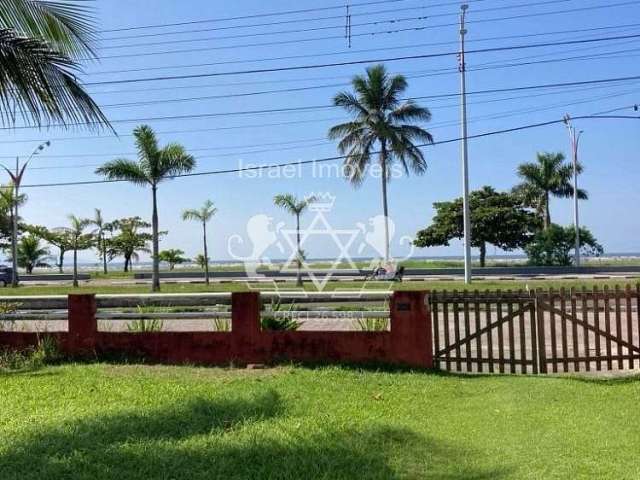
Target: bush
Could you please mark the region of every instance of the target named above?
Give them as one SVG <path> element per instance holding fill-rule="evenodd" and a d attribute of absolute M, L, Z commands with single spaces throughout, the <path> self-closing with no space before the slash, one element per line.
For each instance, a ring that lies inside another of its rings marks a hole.
<path fill-rule="evenodd" d="M 261 326 L 263 330 L 278 331 L 293 331 L 298 330 L 301 325 L 301 323 L 289 317 L 277 317 L 274 315 L 270 315 L 266 314 L 261 316 Z M 288 307 L 283 307 L 280 299 L 276 300 L 272 299 L 270 310 L 272 312 L 292 312 L 295 308 L 295 304 L 289 304 Z"/>
<path fill-rule="evenodd" d="M 141 318 L 139 319 L 135 319 L 128 323 L 127 324 L 127 330 L 133 333 L 137 333 L 158 332 L 163 330 L 164 326 L 163 320 L 159 319 L 149 319 Z M 141 314 L 150 313 L 154 313 L 158 310 L 153 307 L 137 306 L 137 313 Z"/>
<path fill-rule="evenodd" d="M 38 343 L 35 347 L 24 350 L 13 350 L 8 348 L 0 350 L 0 371 L 8 371 L 10 372 L 36 370 L 46 365 L 56 363 L 60 361 L 62 357 L 55 338 L 48 336 L 39 337 Z"/>
<path fill-rule="evenodd" d="M 573 264 L 574 260 L 572 253 L 575 247 L 575 230 L 573 226 L 566 227 L 562 227 L 553 223 L 548 229 L 540 231 L 525 248 L 529 264 L 537 266 L 569 266 Z M 603 252 L 603 248 L 588 229 L 580 228 L 580 238 L 581 254 L 587 256 L 600 256 Z"/>

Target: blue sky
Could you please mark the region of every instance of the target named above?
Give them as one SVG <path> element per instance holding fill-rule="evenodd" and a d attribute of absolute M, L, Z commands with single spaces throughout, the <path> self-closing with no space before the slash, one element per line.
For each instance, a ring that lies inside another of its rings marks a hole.
<path fill-rule="evenodd" d="M 101 40 L 98 45 L 99 61 L 88 65 L 82 79 L 87 83 L 157 76 L 195 74 L 456 51 L 457 26 L 435 27 L 457 22 L 458 6 L 451 2 L 406 0 L 352 8 L 352 46 L 349 50 L 344 39 L 344 18 L 316 19 L 344 14 L 344 9 L 157 28 L 112 31 L 129 27 L 224 18 L 340 4 L 336 2 L 257 1 L 227 2 L 155 0 L 144 1 L 96 1 Z M 338 87 L 239 97 L 242 93 L 343 83 L 364 70 L 365 64 L 308 70 L 147 82 L 87 86 L 122 136 L 96 136 L 81 130 L 2 130 L 2 161 L 11 164 L 16 155 L 27 156 L 39 140 L 51 139 L 53 145 L 31 164 L 25 184 L 93 180 L 95 165 L 118 156 L 135 157 L 131 131 L 138 122 L 118 122 L 123 119 L 327 105 Z M 301 167 L 291 179 L 265 174 L 258 178 L 230 174 L 179 179 L 163 184 L 160 190 L 160 223 L 170 233 L 162 240 L 162 248 L 181 248 L 191 257 L 200 251 L 200 228 L 180 219 L 181 211 L 212 199 L 220 210 L 210 225 L 210 257 L 228 260 L 227 243 L 232 234 L 244 235 L 248 218 L 262 212 L 291 227 L 293 220 L 272 206 L 273 195 L 287 191 L 302 196 L 311 192 L 331 192 L 336 202 L 327 219 L 334 228 L 350 229 L 381 212 L 380 181 L 372 177 L 356 190 L 341 178 L 315 178 L 310 167 Z M 336 155 L 335 145 L 325 139 L 328 127 L 347 117 L 334 108 L 295 112 L 227 116 L 147 122 L 157 131 L 161 143 L 179 141 L 197 157 L 199 171 L 233 168 L 243 165 L 307 160 Z M 576 126 L 585 131 L 580 152 L 585 171 L 580 181 L 592 199 L 581 204 L 582 223 L 592 230 L 608 252 L 639 252 L 640 222 L 635 210 L 640 200 L 639 126 L 638 121 L 579 121 Z M 561 2 L 526 2 L 515 0 L 484 0 L 469 3 L 468 50 L 640 33 L 640 2 L 573 0 Z M 468 72 L 468 91 L 638 75 L 639 38 L 606 42 L 467 55 L 469 70 L 483 66 L 602 54 L 602 57 L 507 68 L 487 68 Z M 567 112 L 577 116 L 639 103 L 639 81 L 613 84 L 469 96 L 469 133 L 473 134 L 559 118 Z M 397 227 L 392 252 L 400 256 L 408 252 L 397 240 L 426 226 L 433 215 L 432 203 L 461 195 L 460 145 L 452 143 L 425 149 L 429 169 L 425 176 L 394 179 L 389 186 L 391 216 Z M 22 213 L 27 221 L 52 227 L 66 225 L 68 213 L 90 217 L 97 206 L 107 219 L 136 215 L 150 219 L 150 191 L 127 184 L 96 185 L 25 189 L 30 199 Z M 469 141 L 471 188 L 488 185 L 507 190 L 517 182 L 515 170 L 519 163 L 533 160 L 537 151 L 568 151 L 567 129 L 560 125 Z M 410 97 L 456 93 L 459 87 L 456 56 L 388 62 L 388 69 L 408 76 Z M 432 110 L 432 122 L 426 125 L 438 142 L 459 136 L 457 97 L 441 99 L 420 100 Z M 331 241 L 311 238 L 305 248 L 310 258 L 336 255 Z M 553 200 L 552 220 L 563 225 L 573 221 L 570 200 Z M 451 246 L 416 251 L 418 255 L 461 255 L 461 245 L 455 241 Z M 593 6 L 606 8 L 503 20 L 494 19 Z M 532 34 L 616 26 L 598 31 L 527 37 Z M 219 98 L 167 103 L 154 101 L 204 96 Z M 364 35 L 364 33 L 428 26 L 422 30 Z M 271 34 L 275 31 L 333 27 L 309 32 Z M 240 25 L 292 20 L 281 25 L 245 27 Z M 255 61 L 279 56 L 305 56 L 296 59 Z M 186 65 L 222 62 L 227 64 L 196 67 Z M 95 254 L 86 252 L 82 259 L 93 261 Z M 160 43 L 127 48 L 122 45 Z M 132 102 L 150 102 L 144 105 L 125 105 Z M 379 25 L 359 25 L 379 20 Z M 279 45 L 254 45 L 280 41 Z M 482 40 L 507 36 L 512 39 Z"/>

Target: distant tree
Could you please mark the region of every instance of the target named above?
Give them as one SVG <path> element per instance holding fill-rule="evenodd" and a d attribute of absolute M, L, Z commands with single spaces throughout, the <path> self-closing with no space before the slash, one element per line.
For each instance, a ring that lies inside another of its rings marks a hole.
<path fill-rule="evenodd" d="M 31 225 L 25 225 L 24 230 L 37 237 L 42 239 L 51 245 L 58 248 L 57 265 L 59 273 L 63 273 L 65 254 L 73 249 L 71 235 L 68 228 L 62 227 L 50 229 L 43 226 Z"/>
<path fill-rule="evenodd" d="M 170 270 L 174 270 L 175 265 L 184 263 L 189 260 L 183 256 L 185 251 L 178 249 L 168 249 L 159 252 L 159 260 L 168 264 Z"/>
<path fill-rule="evenodd" d="M 0 187 L 0 202 L 4 211 L 9 213 L 9 219 L 11 231 L 11 251 L 13 272 L 17 272 L 17 258 L 18 260 L 17 254 L 19 230 L 18 226 L 19 218 L 17 217 L 18 213 L 18 208 L 26 203 L 27 197 L 23 194 L 17 194 L 17 190 L 14 184 L 12 182 L 8 185 Z M 12 281 L 12 287 L 18 287 L 18 277 L 14 273 Z"/>
<path fill-rule="evenodd" d="M 298 287 L 303 285 L 301 273 L 302 262 L 304 258 L 304 253 L 301 248 L 300 227 L 300 218 L 302 214 L 310 205 L 317 200 L 314 196 L 307 197 L 301 200 L 297 199 L 293 194 L 282 194 L 274 196 L 274 204 L 296 217 L 296 247 L 297 245 L 296 260 L 297 267 L 296 276 L 296 283 Z"/>
<path fill-rule="evenodd" d="M 518 168 L 518 175 L 522 179 L 522 183 L 516 186 L 513 191 L 516 195 L 520 196 L 527 207 L 535 208 L 543 223 L 543 228 L 547 229 L 551 225 L 550 204 L 551 196 L 565 198 L 573 196 L 574 191 L 572 182 L 573 168 L 570 163 L 565 163 L 565 156 L 561 153 L 551 153 L 545 152 L 537 154 L 536 162 L 521 164 Z M 585 200 L 589 198 L 586 191 L 578 188 L 578 198 Z M 583 167 L 578 162 L 578 173 L 582 173 Z"/>
<path fill-rule="evenodd" d="M 137 217 L 124 218 L 116 220 L 112 223 L 114 234 L 109 243 L 108 250 L 108 255 L 110 259 L 121 256 L 124 258 L 124 271 L 128 272 L 132 265 L 132 261 L 138 261 L 139 257 L 139 253 L 150 253 L 149 243 L 153 240 L 153 235 L 145 230 L 150 228 L 151 224 Z"/>
<path fill-rule="evenodd" d="M 44 267 L 48 266 L 47 261 L 50 256 L 50 252 L 47 248 L 42 246 L 40 242 L 40 238 L 34 235 L 29 234 L 29 235 L 22 236 L 18 244 L 17 253 L 17 265 L 25 269 L 27 274 L 32 274 L 34 267 Z"/>
<path fill-rule="evenodd" d="M 191 220 L 201 222 L 203 230 L 203 245 L 204 259 L 203 266 L 205 273 L 205 281 L 208 286 L 209 284 L 209 260 L 207 242 L 207 222 L 214 216 L 217 211 L 212 201 L 207 200 L 200 209 L 195 209 L 185 210 L 182 215 L 183 220 Z"/>
<path fill-rule="evenodd" d="M 471 246 L 480 249 L 480 263 L 483 268 L 486 264 L 487 243 L 508 251 L 524 247 L 533 237 L 540 224 L 535 214 L 524 207 L 518 197 L 510 193 L 497 192 L 492 187 L 486 186 L 470 194 L 470 204 L 472 231 Z M 452 239 L 462 239 L 464 235 L 462 198 L 457 198 L 449 202 L 437 202 L 433 204 L 436 211 L 432 224 L 428 228 L 418 231 L 414 244 L 419 247 L 447 246 Z"/>
<path fill-rule="evenodd" d="M 205 269 L 207 266 L 206 270 L 208 271 L 208 261 L 206 257 L 202 254 L 197 254 L 194 258 L 193 260 L 200 268 Z M 207 283 L 209 283 L 208 280 Z"/>
<path fill-rule="evenodd" d="M 160 149 L 155 133 L 149 125 L 142 125 L 134 129 L 133 133 L 138 152 L 138 162 L 126 159 L 116 159 L 108 162 L 96 170 L 97 174 L 104 175 L 107 179 L 128 181 L 140 186 L 150 186 L 152 191 L 152 258 L 153 262 L 152 291 L 160 291 L 159 266 L 159 230 L 157 200 L 157 190 L 160 183 L 177 175 L 192 171 L 195 166 L 195 159 L 188 154 L 183 146 L 173 142 Z"/>
<path fill-rule="evenodd" d="M 433 143 L 432 135 L 418 124 L 431 120 L 431 114 L 427 108 L 419 106 L 412 100 L 403 100 L 403 95 L 409 85 L 403 75 L 390 76 L 383 64 L 368 67 L 365 75 L 354 76 L 352 83 L 354 92 L 340 92 L 333 98 L 333 104 L 344 109 L 353 118 L 349 121 L 332 127 L 328 133 L 329 139 L 339 139 L 338 150 L 346 156 L 344 164 L 349 181 L 355 186 L 359 186 L 365 179 L 368 165 L 372 162 L 372 157 L 376 154 L 381 173 L 385 240 L 385 260 L 389 259 L 389 236 L 387 186 L 391 167 L 394 162 L 399 162 L 407 175 L 410 170 L 417 174 L 422 174 L 428 169 L 424 156 L 418 145 Z"/>
<path fill-rule="evenodd" d="M 539 232 L 527 246 L 525 250 L 528 256 L 530 265 L 543 266 L 569 266 L 573 264 L 574 260 L 572 253 L 575 247 L 575 229 L 573 226 L 563 227 L 552 223 L 547 229 Z M 604 252 L 603 248 L 597 241 L 591 232 L 585 228 L 580 228 L 580 241 L 581 253 L 586 256 L 600 256 Z"/>
<path fill-rule="evenodd" d="M 89 249 L 94 245 L 94 238 L 92 234 L 83 232 L 91 222 L 89 219 L 83 219 L 79 218 L 74 215 L 69 215 L 68 217 L 71 226 L 68 228 L 69 236 L 71 240 L 71 249 L 73 252 L 73 286 L 78 288 L 78 251 Z"/>
<path fill-rule="evenodd" d="M 93 233 L 96 240 L 96 248 L 103 264 L 103 273 L 108 274 L 107 260 L 108 254 L 108 240 L 106 234 L 113 229 L 112 225 L 104 220 L 101 210 L 96 208 L 93 218 L 89 220 L 91 225 L 96 227 Z"/>

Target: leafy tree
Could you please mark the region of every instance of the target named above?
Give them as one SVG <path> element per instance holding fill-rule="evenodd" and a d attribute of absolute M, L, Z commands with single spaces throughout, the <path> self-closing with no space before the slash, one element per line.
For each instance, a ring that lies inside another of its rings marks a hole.
<path fill-rule="evenodd" d="M 398 161 L 407 175 L 410 170 L 417 174 L 423 174 L 428 168 L 419 144 L 423 143 L 428 144 L 433 143 L 432 135 L 417 124 L 431 120 L 431 114 L 427 108 L 421 107 L 411 100 L 402 101 L 402 96 L 408 85 L 404 76 L 400 75 L 390 76 L 383 64 L 367 68 L 365 76 L 358 75 L 353 78 L 352 85 L 355 93 L 341 92 L 336 95 L 333 100 L 334 105 L 343 108 L 353 117 L 351 121 L 334 126 L 328 131 L 329 139 L 339 139 L 338 150 L 346 156 L 344 163 L 346 173 L 353 186 L 359 186 L 364 180 L 367 169 L 372 161 L 372 156 L 377 154 L 381 174 L 385 237 L 385 260 L 389 260 L 389 238 L 387 185 L 393 163 Z"/>
<path fill-rule="evenodd" d="M 210 282 L 209 277 L 209 260 L 207 242 L 207 230 L 206 226 L 208 221 L 214 216 L 217 211 L 212 201 L 207 200 L 200 209 L 195 209 L 185 210 L 182 215 L 183 220 L 191 220 L 201 222 L 203 230 L 203 244 L 204 260 L 202 263 L 205 273 L 205 281 L 208 286 Z"/>
<path fill-rule="evenodd" d="M 296 275 L 296 283 L 298 287 L 303 285 L 301 273 L 302 262 L 304 258 L 304 253 L 301 248 L 300 227 L 300 218 L 302 214 L 308 207 L 308 206 L 316 201 L 315 196 L 309 196 L 302 200 L 300 200 L 291 194 L 282 194 L 274 196 L 274 204 L 279 207 L 282 208 L 292 215 L 296 216 L 296 244 L 297 248 L 296 257 L 297 270 Z"/>
<path fill-rule="evenodd" d="M 68 218 L 71 225 L 68 229 L 69 237 L 71 241 L 70 245 L 73 252 L 73 286 L 78 288 L 78 274 L 77 257 L 78 251 L 90 248 L 94 245 L 94 238 L 92 234 L 84 233 L 85 228 L 90 225 L 91 220 L 78 218 L 74 215 L 69 215 Z"/>
<path fill-rule="evenodd" d="M 28 123 L 39 125 L 53 122 L 83 124 L 93 127 L 109 124 L 104 114 L 77 80 L 80 59 L 94 57 L 93 46 L 96 35 L 94 22 L 85 3 L 77 0 L 69 1 L 0 0 L 0 102 L 3 106 L 1 116 L 3 124 L 14 124 L 18 116 Z"/>
<path fill-rule="evenodd" d="M 8 221 L 10 225 L 11 233 L 11 251 L 13 272 L 12 286 L 16 288 L 18 284 L 17 269 L 18 265 L 17 262 L 18 256 L 17 256 L 19 228 L 18 227 L 18 208 L 26 203 L 27 197 L 23 194 L 16 195 L 18 191 L 14 183 L 9 184 L 0 188 L 0 202 L 2 210 L 8 213 Z"/>
<path fill-rule="evenodd" d="M 204 269 L 206 268 L 207 273 L 208 271 L 208 259 L 202 254 L 197 254 L 194 258 L 193 260 L 200 268 Z M 208 273 L 207 276 L 208 278 Z M 208 284 L 208 279 L 207 282 Z"/>
<path fill-rule="evenodd" d="M 486 263 L 486 251 L 487 243 L 508 251 L 524 247 L 532 238 L 539 226 L 539 221 L 535 214 L 523 207 L 520 199 L 516 195 L 495 191 L 492 187 L 486 186 L 470 194 L 470 204 L 472 231 L 471 246 L 480 249 L 480 263 L 483 268 Z M 431 225 L 427 228 L 419 231 L 414 244 L 419 247 L 447 246 L 452 239 L 460 239 L 464 238 L 463 215 L 463 205 L 462 198 L 457 198 L 449 202 L 438 202 L 434 203 L 436 214 Z"/>
<path fill-rule="evenodd" d="M 536 162 L 521 164 L 518 168 L 518 174 L 523 182 L 514 188 L 514 192 L 522 198 L 525 205 L 535 209 L 542 220 L 544 229 L 548 229 L 551 224 L 550 201 L 551 196 L 566 198 L 573 196 L 574 189 L 572 184 L 573 168 L 570 163 L 565 163 L 565 156 L 561 153 L 550 153 L 546 152 L 537 154 Z M 589 198 L 586 191 L 578 188 L 578 198 L 585 200 Z M 583 167 L 578 163 L 578 173 L 582 173 Z"/>
<path fill-rule="evenodd" d="M 106 234 L 113 230 L 113 224 L 104 221 L 101 210 L 96 208 L 93 219 L 89 220 L 90 224 L 96 227 L 93 233 L 96 238 L 96 247 L 103 263 L 103 269 L 104 275 L 108 273 L 107 261 L 108 253 L 108 240 Z"/>
<path fill-rule="evenodd" d="M 108 255 L 110 259 L 120 256 L 124 257 L 124 271 L 128 272 L 131 267 L 133 261 L 138 261 L 140 252 L 150 253 L 149 244 L 153 239 L 153 235 L 145 231 L 152 226 L 137 216 L 135 217 L 125 218 L 116 220 L 112 223 L 115 234 L 111 239 L 109 243 Z"/>
<path fill-rule="evenodd" d="M 183 256 L 185 252 L 179 249 L 167 249 L 159 252 L 159 257 L 160 261 L 165 262 L 169 265 L 169 270 L 174 270 L 175 265 L 184 263 L 189 260 Z"/>
<path fill-rule="evenodd" d="M 563 227 L 552 223 L 547 229 L 539 232 L 537 234 L 525 249 L 531 265 L 544 266 L 568 266 L 573 264 L 574 260 L 572 253 L 575 247 L 575 227 L 571 226 Z M 581 254 L 588 256 L 600 256 L 604 252 L 603 248 L 597 241 L 591 232 L 585 228 L 580 228 L 580 244 Z"/>
<path fill-rule="evenodd" d="M 95 172 L 104 175 L 107 179 L 128 181 L 140 186 L 150 186 L 152 191 L 152 256 L 153 262 L 152 291 L 160 291 L 159 266 L 159 232 L 157 198 L 157 190 L 160 183 L 175 176 L 192 171 L 195 166 L 195 159 L 187 153 L 184 147 L 176 143 L 172 143 L 160 148 L 154 131 L 148 125 L 142 125 L 134 129 L 133 133 L 137 147 L 139 160 L 137 162 L 126 159 L 116 159 L 106 163 Z"/>
<path fill-rule="evenodd" d="M 29 234 L 22 237 L 18 245 L 17 252 L 17 265 L 25 269 L 27 274 L 32 274 L 34 267 L 45 267 L 49 265 L 46 262 L 50 256 L 50 252 L 47 248 L 42 246 L 40 242 L 40 238 L 34 235 Z"/>
<path fill-rule="evenodd" d="M 59 249 L 57 264 L 59 273 L 63 273 L 64 265 L 64 258 L 66 253 L 72 250 L 72 241 L 69 229 L 62 227 L 51 229 L 41 226 L 25 225 L 24 230 L 33 235 L 44 240 L 51 245 Z"/>

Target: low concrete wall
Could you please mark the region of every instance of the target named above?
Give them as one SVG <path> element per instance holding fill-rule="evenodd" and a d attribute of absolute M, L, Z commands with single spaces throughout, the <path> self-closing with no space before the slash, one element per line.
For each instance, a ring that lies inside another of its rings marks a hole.
<path fill-rule="evenodd" d="M 231 332 L 188 332 L 118 333 L 98 331 L 96 318 L 98 303 L 94 295 L 68 295 L 68 333 L 52 333 L 67 356 L 106 354 L 141 356 L 151 361 L 165 363 L 237 364 L 268 363 L 278 360 L 363 363 L 377 362 L 423 368 L 431 368 L 433 364 L 431 315 L 427 305 L 426 292 L 394 292 L 390 305 L 391 330 L 382 332 L 314 332 L 310 331 L 280 332 L 262 331 L 260 323 L 261 303 L 260 294 L 256 292 L 232 293 L 231 298 Z M 37 334 L 20 332 L 0 332 L 0 345 L 23 348 L 37 344 Z"/>

